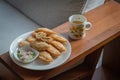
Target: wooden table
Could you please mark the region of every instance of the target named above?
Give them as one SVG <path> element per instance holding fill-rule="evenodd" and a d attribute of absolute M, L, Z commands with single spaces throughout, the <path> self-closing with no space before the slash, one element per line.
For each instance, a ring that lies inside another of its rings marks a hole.
<path fill-rule="evenodd" d="M 48 79 L 53 77 L 57 74 L 61 72 L 65 69 L 67 69 L 71 66 L 72 66 L 80 60 L 80 59 L 85 57 L 86 56 L 87 56 L 85 62 L 87 64 L 84 64 L 84 63 L 80 65 L 79 72 L 80 74 L 76 77 L 84 77 L 88 75 L 92 76 L 93 73 L 98 60 L 100 54 L 103 46 L 117 37 L 120 36 L 120 5 L 117 3 L 113 1 L 109 1 L 103 5 L 84 14 L 87 18 L 93 25 L 92 29 L 88 31 L 87 30 L 87 34 L 85 38 L 81 40 L 78 40 L 74 41 L 69 39 L 68 35 L 68 31 L 70 26 L 71 25 L 67 22 L 53 29 L 55 31 L 59 33 L 64 35 L 68 40 L 70 40 L 70 43 L 72 47 L 72 51 L 71 55 L 67 61 L 65 63 L 58 67 L 50 70 L 42 71 L 34 71 L 25 69 L 20 67 L 13 63 L 14 62 L 10 59 L 9 54 L 8 52 L 1 55 L 2 63 L 6 65 L 6 67 L 10 69 L 13 73 L 21 79 L 28 80 L 39 80 L 37 79 L 44 80 L 48 80 Z M 70 78 L 69 80 L 74 80 Z M 63 80 L 65 80 L 64 78 Z"/>

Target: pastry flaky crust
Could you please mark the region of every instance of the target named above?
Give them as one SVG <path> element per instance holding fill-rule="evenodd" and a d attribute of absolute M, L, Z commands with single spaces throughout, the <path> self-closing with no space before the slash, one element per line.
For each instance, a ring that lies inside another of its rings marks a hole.
<path fill-rule="evenodd" d="M 52 34 L 51 36 L 53 39 L 58 41 L 64 44 L 65 43 L 68 41 L 64 38 L 55 34 Z"/>
<path fill-rule="evenodd" d="M 34 31 L 36 32 L 44 32 L 48 34 L 55 34 L 55 32 L 49 29 L 45 28 L 39 28 Z"/>
<path fill-rule="evenodd" d="M 32 36 L 28 36 L 26 39 L 26 41 L 28 41 L 30 43 L 36 40 L 37 39 Z"/>
<path fill-rule="evenodd" d="M 61 43 L 57 41 L 51 41 L 50 44 L 51 44 L 61 52 L 62 52 L 66 50 L 65 46 Z"/>
<path fill-rule="evenodd" d="M 46 51 L 42 51 L 41 53 L 40 51 L 39 57 L 40 59 L 48 63 L 53 62 L 54 61 L 51 55 Z"/>
<path fill-rule="evenodd" d="M 24 41 L 19 42 L 18 46 L 21 47 L 25 45 L 28 45 L 37 50 L 40 52 L 39 57 L 39 59 L 44 61 L 45 62 L 49 63 L 54 61 L 55 58 L 59 57 L 62 53 L 62 52 L 66 51 L 66 47 L 65 45 L 67 44 L 64 44 L 68 41 L 66 39 L 60 36 L 59 36 L 53 31 L 49 29 L 45 28 L 39 28 L 37 29 L 31 33 L 31 35 L 27 37 Z"/>
<path fill-rule="evenodd" d="M 45 42 L 49 42 L 48 43 L 54 39 L 52 37 L 47 35 L 47 34 L 43 32 L 39 32 L 35 34 L 35 38 L 38 40 L 41 40 Z"/>
<path fill-rule="evenodd" d="M 26 45 L 30 45 L 30 43 L 29 42 L 25 40 L 26 41 L 23 41 L 19 42 L 18 46 L 21 47 L 25 46 Z"/>
<path fill-rule="evenodd" d="M 48 50 L 46 49 L 50 47 L 49 46 L 46 42 L 42 42 L 35 41 L 31 42 L 31 47 L 32 47 L 37 50 L 39 51 Z"/>
<path fill-rule="evenodd" d="M 60 56 L 61 53 L 53 46 L 51 45 L 50 44 L 48 49 L 47 47 L 47 51 L 54 57 L 56 57 Z"/>

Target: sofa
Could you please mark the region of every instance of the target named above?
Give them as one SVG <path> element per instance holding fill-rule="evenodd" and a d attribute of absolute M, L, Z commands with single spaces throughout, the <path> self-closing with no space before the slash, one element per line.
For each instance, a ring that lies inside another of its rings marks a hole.
<path fill-rule="evenodd" d="M 67 21 L 68 21 L 68 17 L 73 14 L 82 14 L 89 11 L 89 10 L 93 9 L 98 6 L 104 3 L 104 0 L 69 0 L 61 1 L 63 0 L 0 0 L 0 55 L 8 51 L 11 43 L 13 40 L 22 34 L 40 27 L 45 27 L 51 29 Z M 69 67 L 71 68 L 76 66 L 77 65 L 78 65 L 84 61 L 84 59 L 82 59 L 82 60 L 78 62 L 73 66 Z M 67 70 L 63 70 L 63 72 L 65 71 Z"/>
<path fill-rule="evenodd" d="M 68 17 L 73 14 L 83 14 L 83 13 L 88 11 L 104 3 L 104 0 L 96 0 L 98 1 L 92 0 L 0 0 L 0 54 L 4 53 L 8 51 L 11 43 L 15 38 L 26 32 L 31 31 L 37 28 L 41 27 L 45 27 L 51 29 L 67 21 L 68 21 Z M 93 5 L 95 6 L 92 6 Z"/>

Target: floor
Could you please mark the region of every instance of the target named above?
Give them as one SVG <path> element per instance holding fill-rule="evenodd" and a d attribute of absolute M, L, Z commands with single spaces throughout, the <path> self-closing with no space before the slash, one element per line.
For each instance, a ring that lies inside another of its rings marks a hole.
<path fill-rule="evenodd" d="M 120 77 L 118 77 L 110 73 L 108 70 L 102 67 L 100 67 L 96 69 L 95 73 L 94 73 L 92 80 L 120 80 Z M 17 77 L 11 74 L 11 72 L 7 68 L 5 68 L 5 66 L 4 66 L 0 63 L 0 72 L 2 72 L 2 74 L 0 74 L 0 76 L 1 77 L 0 80 L 18 80 L 18 78 Z M 8 74 L 6 75 L 6 74 Z M 2 69 L 1 69 L 2 68 Z M 7 77 L 6 77 L 7 76 Z"/>
<path fill-rule="evenodd" d="M 96 70 L 93 76 L 92 80 L 120 80 L 120 77 L 117 76 L 110 73 L 112 72 L 108 71 L 108 69 L 101 67 L 100 67 L 97 69 Z"/>
<path fill-rule="evenodd" d="M 120 2 L 120 0 L 114 0 L 117 1 L 119 4 Z"/>
<path fill-rule="evenodd" d="M 101 61 L 100 59 L 96 70 L 95 71 L 94 75 L 93 76 L 92 80 L 120 80 L 120 77 L 117 76 L 113 74 L 110 74 L 112 73 L 105 68 L 101 67 Z M 120 0 L 114 0 L 119 3 L 120 3 Z"/>
<path fill-rule="evenodd" d="M 8 70 L 10 69 L 7 69 L 4 65 L 0 63 L 0 80 L 19 80 L 16 76 L 12 74 L 13 73 Z"/>

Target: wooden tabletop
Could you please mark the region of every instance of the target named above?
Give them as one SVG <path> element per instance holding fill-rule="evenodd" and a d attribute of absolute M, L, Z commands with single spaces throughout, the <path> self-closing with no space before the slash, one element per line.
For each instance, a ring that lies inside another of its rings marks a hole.
<path fill-rule="evenodd" d="M 29 70 L 22 68 L 18 66 L 10 59 L 9 54 L 8 52 L 1 55 L 2 58 L 5 62 L 7 66 L 11 66 L 9 68 L 15 72 L 18 75 L 22 78 L 26 80 L 31 80 L 46 79 L 46 80 L 52 77 L 61 72 L 65 69 L 69 68 L 72 65 L 77 62 L 82 58 L 90 54 L 97 49 L 103 46 L 112 40 L 119 36 L 120 36 L 120 5 L 117 3 L 113 1 L 110 1 L 101 6 L 88 12 L 84 14 L 87 18 L 93 25 L 92 29 L 88 31 L 85 38 L 80 40 L 70 40 L 68 36 L 68 33 L 70 25 L 69 22 L 67 22 L 53 29 L 55 31 L 63 35 L 69 40 L 72 47 L 72 51 L 71 55 L 67 61 L 65 63 L 58 67 L 50 70 L 42 71 L 37 71 Z"/>

